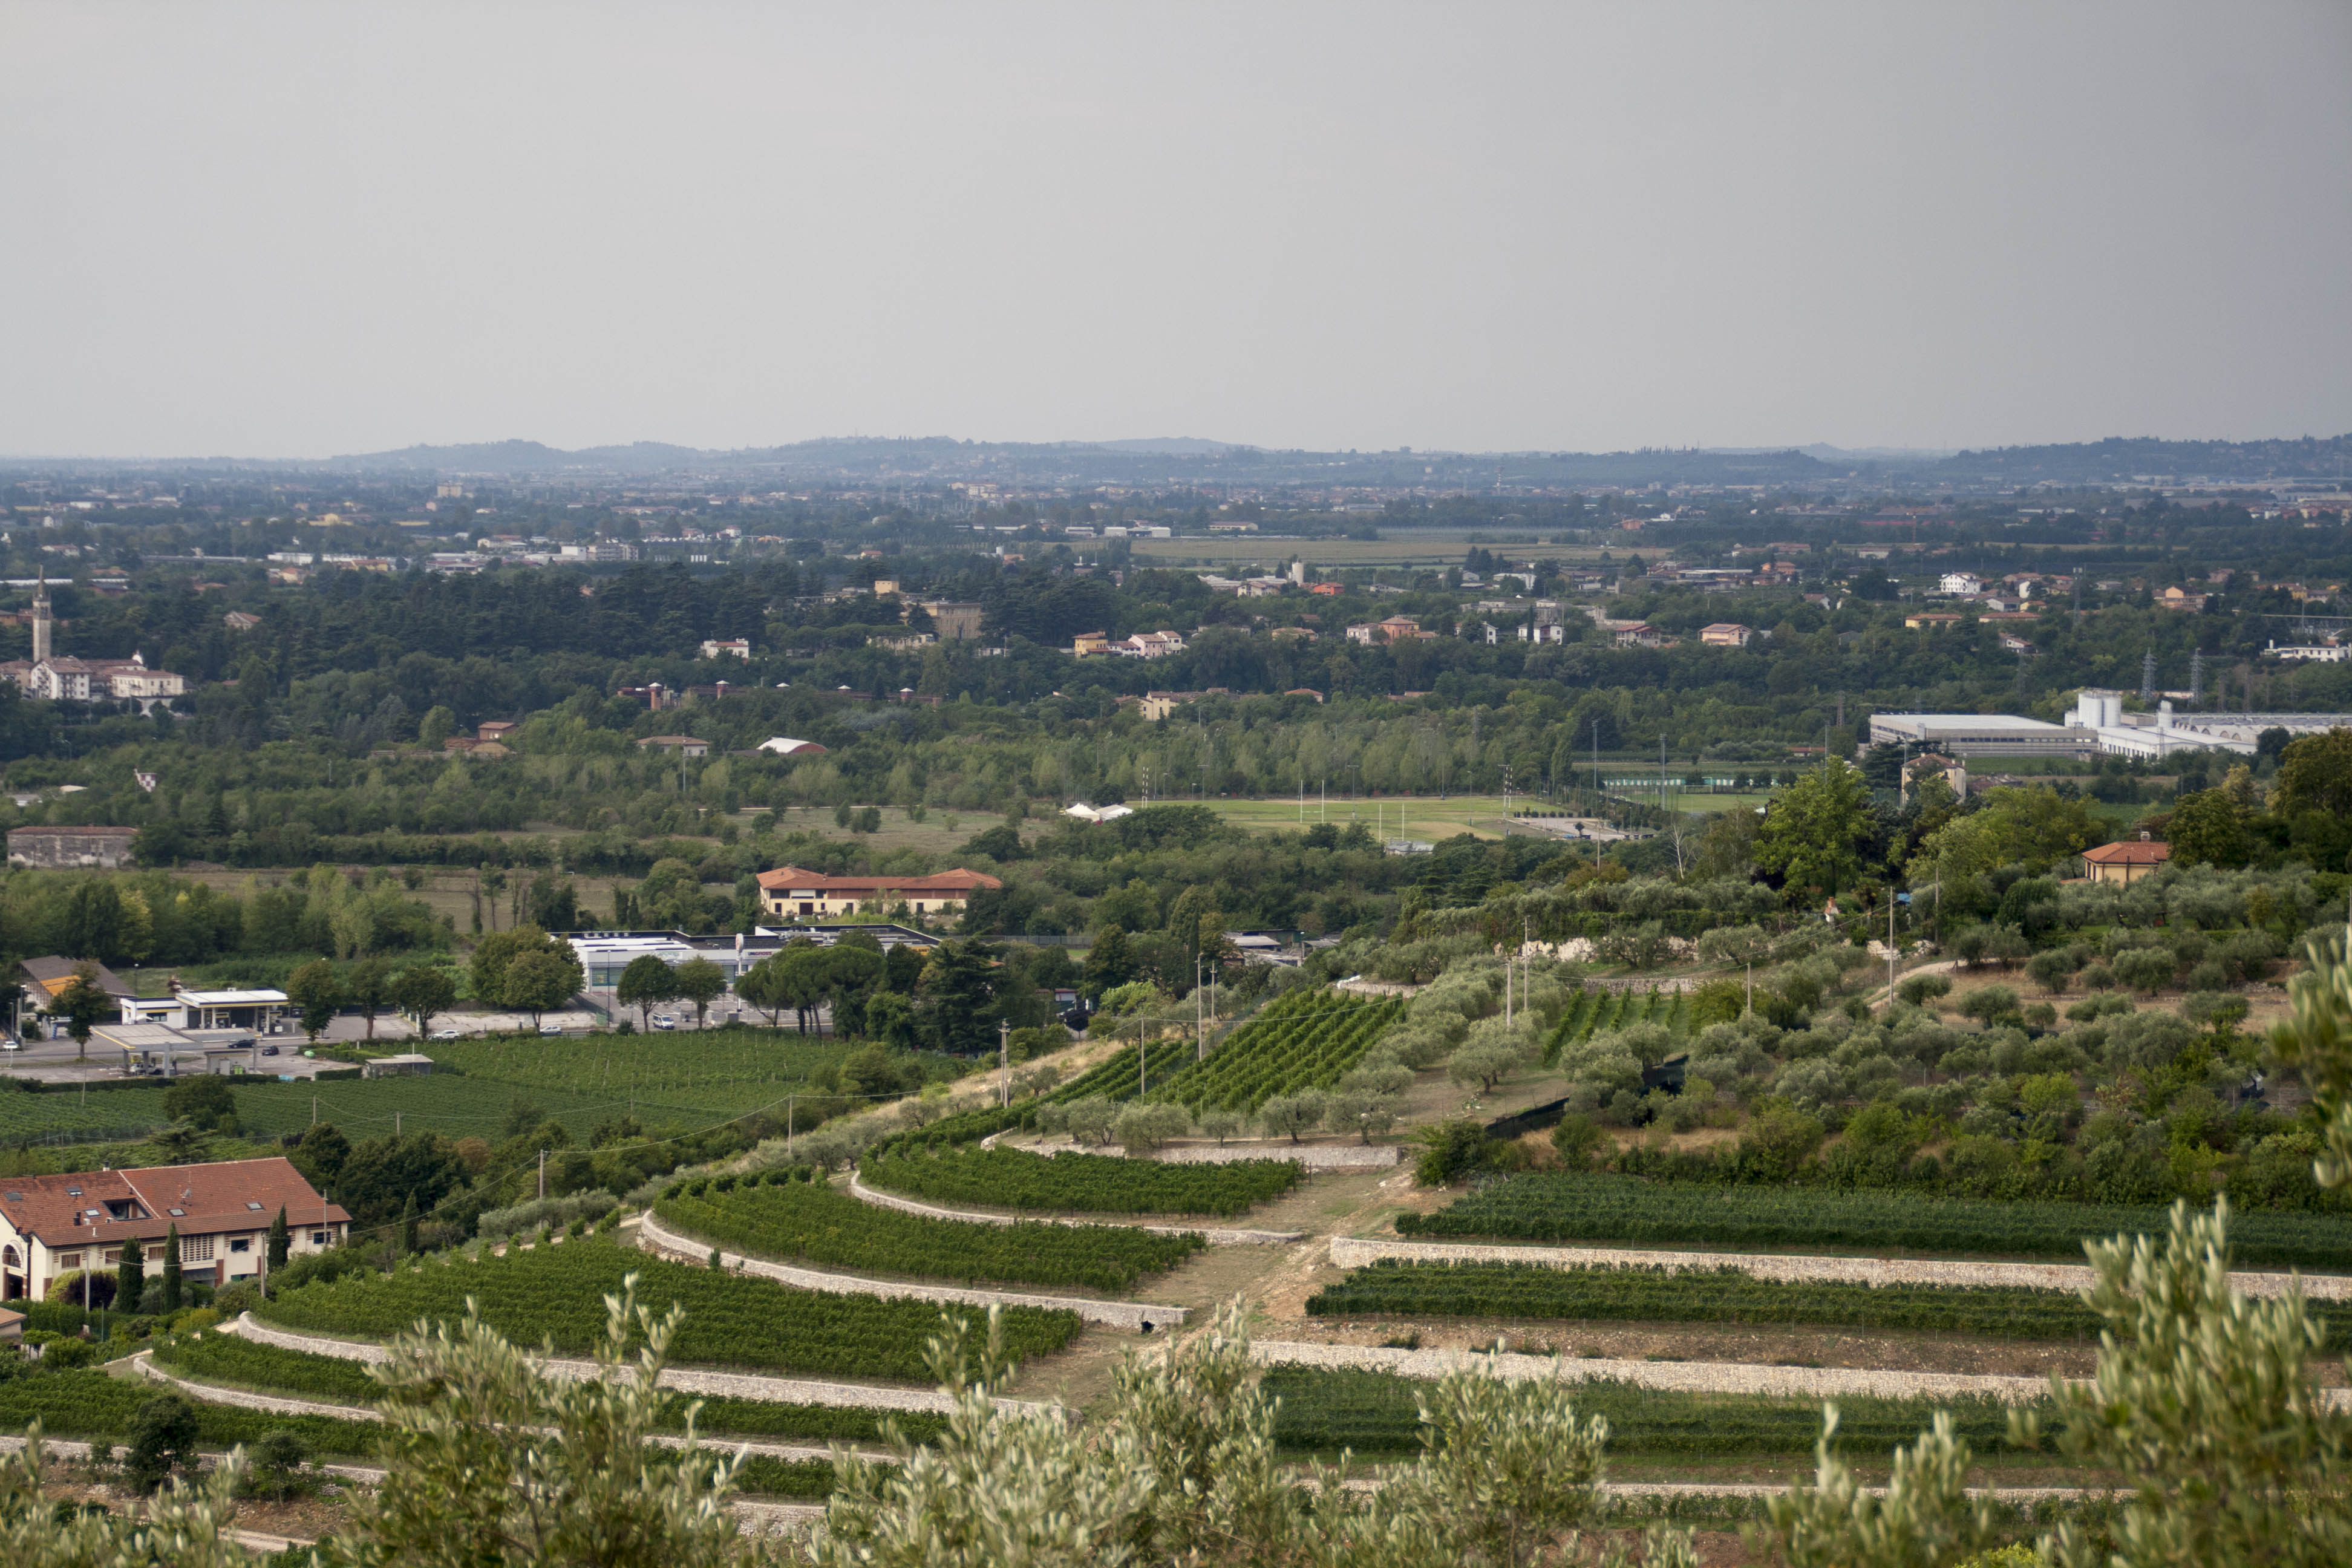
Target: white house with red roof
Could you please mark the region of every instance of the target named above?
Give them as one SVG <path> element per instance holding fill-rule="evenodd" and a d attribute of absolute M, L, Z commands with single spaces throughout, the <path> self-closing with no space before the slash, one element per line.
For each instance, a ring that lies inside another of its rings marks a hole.
<path fill-rule="evenodd" d="M 56 1278 L 81 1269 L 111 1270 L 134 1247 L 149 1269 L 161 1269 L 164 1238 L 176 1226 L 184 1280 L 213 1287 L 262 1273 L 268 1233 L 281 1207 L 289 1216 L 290 1256 L 340 1246 L 352 1223 L 348 1212 L 322 1198 L 286 1158 L 270 1158 L 176 1166 L 0 1178 L 0 1300 L 41 1299 Z"/>

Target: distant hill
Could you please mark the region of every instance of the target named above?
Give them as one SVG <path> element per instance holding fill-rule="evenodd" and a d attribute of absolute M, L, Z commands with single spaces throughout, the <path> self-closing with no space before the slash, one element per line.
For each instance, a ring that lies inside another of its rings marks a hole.
<path fill-rule="evenodd" d="M 1653 483 L 1801 484 L 1843 471 L 1796 450 L 1739 453 L 1664 448 L 1615 453 L 1517 452 L 1498 454 L 1284 451 L 1191 437 L 1130 439 L 1098 443 L 1011 443 L 960 441 L 950 437 L 835 437 L 776 447 L 715 451 L 648 442 L 566 451 L 528 440 L 431 447 L 341 457 L 301 466 L 323 471 L 571 477 L 597 473 L 633 476 L 664 473 L 755 479 L 761 476 L 872 480 L 899 478 L 1019 479 L 1033 482 L 1153 483 L 1178 480 L 1391 487 L 1642 485 Z"/>
<path fill-rule="evenodd" d="M 2267 479 L 2352 477 L 2352 435 L 2325 438 L 2189 441 L 2113 437 L 2091 443 L 2020 447 L 1959 452 L 1934 466 L 1936 473 L 1952 478 L 2001 479 L 2019 483 L 2047 482 L 2100 484 L 2148 477 Z"/>
<path fill-rule="evenodd" d="M 1115 440 L 1090 444 L 1105 450 L 1133 453 L 1163 455 L 1175 454 L 1192 455 L 1242 449 L 1241 445 L 1192 437 L 1160 437 Z"/>

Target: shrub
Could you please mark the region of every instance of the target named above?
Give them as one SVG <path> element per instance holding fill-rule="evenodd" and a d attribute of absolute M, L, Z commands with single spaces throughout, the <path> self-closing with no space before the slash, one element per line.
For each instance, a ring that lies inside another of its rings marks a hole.
<path fill-rule="evenodd" d="M 1259 1111 L 1260 1123 L 1270 1135 L 1287 1135 L 1294 1143 L 1298 1142 L 1303 1133 L 1317 1127 L 1323 1121 L 1324 1102 L 1322 1095 L 1312 1090 L 1292 1095 L 1278 1095 L 1265 1101 Z"/>
<path fill-rule="evenodd" d="M 2013 987 L 1995 984 L 1979 988 L 1961 999 L 1957 1007 L 1962 1014 L 1988 1025 L 1997 1019 L 2015 1015 L 2019 1009 L 2019 997 Z"/>
<path fill-rule="evenodd" d="M 565 1196 L 528 1202 L 505 1208 L 484 1211 L 477 1223 L 477 1234 L 495 1240 L 534 1229 L 543 1225 L 565 1226 L 583 1217 L 593 1219 L 616 1207 L 618 1200 L 609 1192 L 594 1189 Z"/>
<path fill-rule="evenodd" d="M 1481 1092 L 1490 1090 L 1523 1063 L 1522 1051 L 1499 1042 L 1465 1045 L 1456 1051 L 1447 1066 L 1447 1076 L 1452 1082 L 1468 1087 L 1474 1086 Z"/>
<path fill-rule="evenodd" d="M 1238 1111 L 1217 1109 L 1203 1110 L 1198 1119 L 1199 1128 L 1204 1135 L 1214 1138 L 1221 1147 L 1245 1128 L 1248 1119 Z"/>
<path fill-rule="evenodd" d="M 1611 1144 L 1607 1133 L 1590 1115 L 1571 1112 L 1563 1117 L 1551 1133 L 1551 1144 L 1569 1169 L 1582 1170 L 1590 1167 L 1595 1156 Z"/>
<path fill-rule="evenodd" d="M 1131 1106 L 1121 1112 L 1114 1124 L 1112 1137 L 1131 1157 L 1150 1153 L 1190 1131 L 1192 1120 L 1181 1105 L 1155 1104 Z"/>
<path fill-rule="evenodd" d="M 1495 1168 L 1505 1157 L 1501 1152 L 1505 1146 L 1475 1121 L 1460 1120 L 1422 1129 L 1418 1135 L 1423 1147 L 1415 1161 L 1415 1184 L 1428 1188 L 1449 1185 L 1480 1171 Z"/>
<path fill-rule="evenodd" d="M 2065 951 L 2053 950 L 2036 954 L 2027 964 L 2028 973 L 2052 995 L 2063 994 L 2068 986 L 2074 967 Z"/>
<path fill-rule="evenodd" d="M 2117 979 L 2131 989 L 2144 993 L 2154 993 L 2171 982 L 2176 969 L 2174 954 L 2166 948 L 2137 948 L 2117 954 L 2112 963 Z"/>
<path fill-rule="evenodd" d="M 1906 1003 L 1915 1006 L 1924 1006 L 1933 1000 L 1948 994 L 1952 987 L 1948 976 L 1941 973 L 1922 973 L 1906 977 L 1900 982 L 1896 994 Z"/>

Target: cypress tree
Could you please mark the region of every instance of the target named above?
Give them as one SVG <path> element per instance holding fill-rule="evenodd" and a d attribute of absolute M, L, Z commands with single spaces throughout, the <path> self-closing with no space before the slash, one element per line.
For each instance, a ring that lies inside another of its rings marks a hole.
<path fill-rule="evenodd" d="M 266 1247 L 267 1268 L 273 1274 L 286 1267 L 289 1251 L 290 1237 L 287 1210 L 281 1205 L 268 1233 Z"/>
<path fill-rule="evenodd" d="M 401 1232 L 403 1256 L 413 1256 L 421 1251 L 419 1237 L 419 1220 L 415 1199 L 413 1192 L 408 1198 L 403 1213 Z"/>
<path fill-rule="evenodd" d="M 133 1240 L 123 1243 L 116 1277 L 117 1285 L 116 1302 L 118 1310 L 134 1313 L 138 1311 L 143 1289 L 143 1242 Z"/>
<path fill-rule="evenodd" d="M 175 1224 L 168 1228 L 164 1245 L 162 1280 L 163 1305 L 166 1312 L 176 1312 L 182 1305 L 183 1282 L 179 1238 Z"/>

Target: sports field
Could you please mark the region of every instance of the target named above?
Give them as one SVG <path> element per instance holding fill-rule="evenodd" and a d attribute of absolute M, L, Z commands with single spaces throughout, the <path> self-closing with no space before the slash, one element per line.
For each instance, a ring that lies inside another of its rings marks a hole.
<path fill-rule="evenodd" d="M 1403 838 L 1434 843 L 1466 832 L 1482 838 L 1501 837 L 1507 804 L 1501 795 L 1392 796 L 1319 800 L 1310 794 L 1302 805 L 1298 799 L 1220 800 L 1209 804 L 1224 820 L 1255 832 L 1295 831 L 1326 821 L 1341 827 L 1360 822 L 1384 840 Z M 1693 816 L 1760 806 L 1773 797 L 1769 793 L 1725 791 L 1717 794 L 1685 789 L 1675 795 L 1675 805 Z M 1654 797 L 1637 789 L 1612 789 L 1612 797 L 1648 805 Z M 1515 795 L 1507 804 L 1511 813 L 1545 804 Z"/>
<path fill-rule="evenodd" d="M 1383 839 L 1407 838 L 1433 842 L 1468 832 L 1482 837 L 1499 837 L 1507 804 L 1501 795 L 1397 796 L 1319 800 L 1310 794 L 1302 806 L 1297 799 L 1225 800 L 1210 803 L 1223 819 L 1255 831 L 1297 831 L 1324 821 L 1343 828 L 1359 821 Z M 1528 796 L 1513 796 L 1510 808 L 1522 811 L 1530 804 Z"/>

